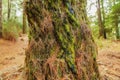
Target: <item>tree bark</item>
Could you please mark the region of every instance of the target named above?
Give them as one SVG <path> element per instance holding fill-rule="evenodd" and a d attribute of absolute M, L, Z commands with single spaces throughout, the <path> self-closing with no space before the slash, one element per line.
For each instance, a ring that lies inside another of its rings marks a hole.
<path fill-rule="evenodd" d="M 26 51 L 26 57 L 25 62 L 26 66 L 25 67 L 27 80 L 67 80 L 65 79 L 72 80 L 99 80 L 99 74 L 96 61 L 97 49 L 93 39 L 90 31 L 87 26 L 86 21 L 86 16 L 87 16 L 85 11 L 86 7 L 86 0 L 79 0 L 78 2 L 75 0 L 44 0 L 46 1 L 40 0 L 27 0 L 26 3 L 25 9 L 27 16 L 30 29 L 29 42 L 29 46 L 27 50 Z M 76 15 L 80 13 L 73 9 L 76 8 L 79 10 L 77 6 L 78 6 L 78 3 L 81 4 L 80 10 L 81 16 Z M 80 18 L 78 21 L 78 17 Z"/>
<path fill-rule="evenodd" d="M 2 36 L 2 0 L 0 0 L 0 39 Z"/>

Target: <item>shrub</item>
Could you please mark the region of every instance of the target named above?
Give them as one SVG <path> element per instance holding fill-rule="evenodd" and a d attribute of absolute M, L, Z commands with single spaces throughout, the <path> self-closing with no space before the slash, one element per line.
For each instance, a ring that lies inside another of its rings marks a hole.
<path fill-rule="evenodd" d="M 16 41 L 18 37 L 21 30 L 20 25 L 19 27 L 20 24 L 13 20 L 9 20 L 9 21 L 3 23 L 3 31 L 2 29 L 3 38 L 8 40 L 15 41 Z"/>

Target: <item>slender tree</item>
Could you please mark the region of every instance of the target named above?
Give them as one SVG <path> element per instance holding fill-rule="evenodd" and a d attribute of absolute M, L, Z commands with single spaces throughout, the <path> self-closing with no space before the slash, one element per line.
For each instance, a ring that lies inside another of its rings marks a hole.
<path fill-rule="evenodd" d="M 11 0 L 8 0 L 8 17 L 7 15 L 9 21 L 10 18 L 11 8 Z"/>
<path fill-rule="evenodd" d="M 104 28 L 104 38 L 106 39 L 107 38 L 106 34 L 105 23 L 105 15 L 106 17 L 105 13 L 104 4 L 104 0 L 101 0 L 101 4 L 102 8 L 101 7 L 102 13 L 102 24 Z"/>
<path fill-rule="evenodd" d="M 26 51 L 26 55 L 25 64 L 26 74 L 27 80 L 67 80 L 65 79 L 72 80 L 99 80 L 99 74 L 96 61 L 96 57 L 97 51 L 96 46 L 93 39 L 90 31 L 86 22 L 87 17 L 86 16 L 86 0 L 36 0 L 27 0 L 25 5 L 25 9 L 27 16 L 30 29 L 29 40 L 29 46 L 27 50 Z M 77 7 L 79 3 L 80 7 Z M 76 7 L 77 11 L 75 9 Z M 80 19 L 77 18 L 79 17 Z"/>
<path fill-rule="evenodd" d="M 2 37 L 2 0 L 0 0 L 0 37 Z"/>
<path fill-rule="evenodd" d="M 26 21 L 27 19 L 25 11 L 25 0 L 23 3 L 23 34 L 25 34 L 26 33 L 27 23 Z"/>
<path fill-rule="evenodd" d="M 104 17 L 104 12 L 103 10 L 101 13 L 101 6 L 100 2 L 102 1 L 98 0 L 97 3 L 98 3 L 97 8 L 98 19 L 99 29 L 99 39 L 101 37 L 105 39 L 106 39 L 106 34 L 105 30 L 104 21 L 102 21 L 102 12 L 103 12 L 103 19 Z M 103 1 L 101 2 L 103 3 Z M 101 5 L 103 6 L 103 4 Z"/>

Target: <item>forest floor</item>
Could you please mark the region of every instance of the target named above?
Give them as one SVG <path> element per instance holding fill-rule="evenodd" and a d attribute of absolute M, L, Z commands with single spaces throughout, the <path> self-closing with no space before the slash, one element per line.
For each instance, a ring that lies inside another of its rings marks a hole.
<path fill-rule="evenodd" d="M 22 72 L 24 64 L 25 54 L 25 48 L 27 48 L 28 40 L 27 35 L 23 35 L 16 41 L 18 42 L 13 42 L 1 39 L 0 40 L 0 80 L 19 80 L 20 76 L 23 72 Z M 98 49 L 99 51 L 97 61 L 99 66 L 99 70 L 102 78 L 104 79 L 102 80 L 120 80 L 120 41 L 114 41 L 106 40 L 102 40 L 104 41 L 100 41 L 98 42 L 97 40 L 98 46 L 99 46 Z"/>
<path fill-rule="evenodd" d="M 120 80 L 120 41 L 116 41 L 106 40 L 102 40 L 104 41 L 100 41 L 100 43 L 96 43 L 99 45 L 98 48 L 99 46 L 98 51 L 98 56 L 97 60 L 99 68 L 100 73 L 101 75 L 104 79 L 102 80 Z"/>
<path fill-rule="evenodd" d="M 7 40 L 1 39 L 0 40 L 0 80 L 19 80 L 16 78 L 20 78 L 18 76 L 22 73 L 23 65 L 24 67 L 25 52 L 25 48 L 27 47 L 28 41 L 27 35 L 22 35 L 21 38 L 20 36 L 16 42 L 12 41 L 12 42 Z"/>

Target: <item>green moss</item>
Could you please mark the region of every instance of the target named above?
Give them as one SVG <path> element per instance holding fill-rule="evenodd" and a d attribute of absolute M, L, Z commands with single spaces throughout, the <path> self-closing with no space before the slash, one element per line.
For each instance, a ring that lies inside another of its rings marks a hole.
<path fill-rule="evenodd" d="M 66 24 L 65 27 L 66 32 L 70 32 L 70 28 L 68 24 Z"/>
<path fill-rule="evenodd" d="M 97 76 L 96 73 L 93 73 L 92 79 L 90 80 L 97 80 Z"/>
<path fill-rule="evenodd" d="M 93 53 L 93 59 L 96 59 L 97 55 L 96 53 Z"/>
<path fill-rule="evenodd" d="M 81 25 L 79 23 L 76 19 L 75 16 L 70 13 L 68 9 L 66 9 L 66 11 L 68 15 L 68 18 L 70 19 L 68 19 L 70 23 L 71 23 L 73 27 L 77 27 Z"/>

